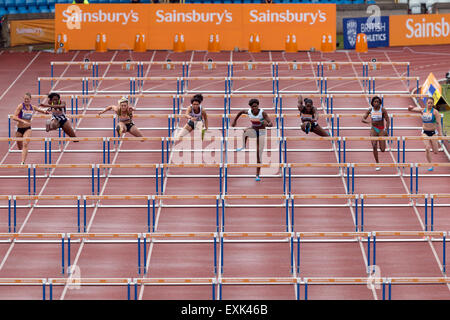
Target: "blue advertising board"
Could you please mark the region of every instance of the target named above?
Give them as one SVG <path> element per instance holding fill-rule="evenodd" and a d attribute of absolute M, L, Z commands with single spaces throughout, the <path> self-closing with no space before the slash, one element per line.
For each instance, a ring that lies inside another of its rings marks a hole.
<path fill-rule="evenodd" d="M 367 37 L 368 45 L 369 48 L 380 47 L 385 47 L 389 46 L 389 16 L 383 16 L 375 17 L 371 16 L 366 18 L 343 18 L 343 26 L 344 48 L 347 49 L 353 49 L 355 48 L 357 33 L 365 33 Z"/>

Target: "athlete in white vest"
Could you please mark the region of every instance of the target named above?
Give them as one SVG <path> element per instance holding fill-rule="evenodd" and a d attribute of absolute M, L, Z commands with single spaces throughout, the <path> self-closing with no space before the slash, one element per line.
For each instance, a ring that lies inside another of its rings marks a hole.
<path fill-rule="evenodd" d="M 267 114 L 264 110 L 259 108 L 259 101 L 256 99 L 251 99 L 249 102 L 250 109 L 239 111 L 232 123 L 231 126 L 235 127 L 238 119 L 241 115 L 246 114 L 251 122 L 251 127 L 245 129 L 243 135 L 243 146 L 235 151 L 240 151 L 245 149 L 248 138 L 257 138 L 257 163 L 261 163 L 261 158 L 264 147 L 265 138 L 266 132 L 266 127 L 272 127 L 273 125 Z M 260 167 L 256 167 L 256 181 L 260 181 Z"/>

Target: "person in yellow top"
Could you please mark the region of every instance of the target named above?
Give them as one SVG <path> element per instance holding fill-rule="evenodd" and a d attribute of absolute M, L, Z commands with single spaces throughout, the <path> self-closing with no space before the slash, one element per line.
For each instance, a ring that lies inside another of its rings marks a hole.
<path fill-rule="evenodd" d="M 89 4 L 88 0 L 75 0 L 71 3 L 74 4 Z"/>

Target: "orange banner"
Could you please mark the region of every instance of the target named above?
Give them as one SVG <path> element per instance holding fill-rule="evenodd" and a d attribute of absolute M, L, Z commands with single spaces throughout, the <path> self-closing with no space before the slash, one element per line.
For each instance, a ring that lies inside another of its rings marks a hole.
<path fill-rule="evenodd" d="M 421 15 L 398 15 L 390 16 L 389 26 L 390 24 L 390 46 L 428 45 L 433 44 L 450 44 L 450 14 L 425 14 Z"/>
<path fill-rule="evenodd" d="M 334 48 L 336 33 L 336 4 L 330 4 L 182 4 L 98 4 L 81 5 L 56 4 L 55 21 L 56 34 L 67 33 L 70 50 L 90 50 L 94 48 L 96 33 L 106 33 L 108 49 L 133 49 L 136 34 L 143 33 L 147 36 L 147 49 L 172 49 L 174 36 L 178 34 L 183 34 L 187 50 L 207 50 L 209 36 L 214 33 L 218 33 L 221 50 L 248 49 L 250 33 L 259 33 L 262 50 L 285 50 L 285 36 L 292 34 L 296 35 L 299 50 L 320 49 L 323 34 L 331 34 Z"/>
<path fill-rule="evenodd" d="M 10 38 L 11 46 L 24 45 L 34 44 L 41 43 L 52 43 L 54 40 L 54 35 L 55 31 L 54 22 L 52 19 L 39 19 L 35 20 L 14 20 L 10 21 Z"/>

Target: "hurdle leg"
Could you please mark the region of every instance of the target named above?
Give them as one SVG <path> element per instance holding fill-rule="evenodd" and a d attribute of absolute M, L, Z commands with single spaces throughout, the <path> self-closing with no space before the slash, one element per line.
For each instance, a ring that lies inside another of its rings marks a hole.
<path fill-rule="evenodd" d="M 141 237 L 139 234 L 137 241 L 137 249 L 138 255 L 137 253 L 138 259 L 138 274 L 141 274 L 141 238 L 139 237 Z M 145 260 L 145 257 L 144 258 Z"/>
<path fill-rule="evenodd" d="M 61 240 L 61 251 L 62 267 L 62 274 L 64 274 L 64 267 L 65 269 L 64 262 L 64 250 L 65 244 L 64 237 L 62 237 Z"/>
<path fill-rule="evenodd" d="M 292 222 L 291 223 L 291 231 L 295 230 L 294 229 L 294 209 L 295 205 L 294 203 L 294 199 L 295 198 L 291 197 L 291 218 Z M 288 213 L 288 208 L 286 211 L 286 232 L 289 232 Z"/>

